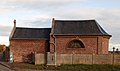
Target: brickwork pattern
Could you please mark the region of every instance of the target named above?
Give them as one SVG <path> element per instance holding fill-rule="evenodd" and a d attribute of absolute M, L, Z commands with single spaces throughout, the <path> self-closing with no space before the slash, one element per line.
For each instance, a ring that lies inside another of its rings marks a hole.
<path fill-rule="evenodd" d="M 43 53 L 43 54 L 49 50 L 48 46 L 49 48 L 49 42 L 46 40 L 11 40 L 10 43 L 10 52 L 14 53 L 13 54 L 13 61 L 16 62 L 27 62 L 31 61 L 32 57 L 32 55 L 34 52 L 39 53 Z"/>
<path fill-rule="evenodd" d="M 55 42 L 56 46 L 56 52 L 62 54 L 69 54 L 73 53 L 80 54 L 108 54 L 108 46 L 109 42 L 108 44 L 109 38 L 104 38 L 101 36 L 56 36 L 56 44 Z M 82 41 L 85 47 L 86 48 L 69 48 L 68 45 L 69 42 L 73 40 L 78 40 Z M 50 46 L 50 51 L 53 52 L 54 52 L 54 46 L 52 43 Z M 52 42 L 54 42 L 54 38 L 51 37 Z"/>

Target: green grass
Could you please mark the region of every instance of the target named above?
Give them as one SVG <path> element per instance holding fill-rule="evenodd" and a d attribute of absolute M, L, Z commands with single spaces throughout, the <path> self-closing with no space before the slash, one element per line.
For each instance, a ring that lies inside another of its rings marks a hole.
<path fill-rule="evenodd" d="M 29 69 L 42 70 L 62 70 L 67 71 L 65 70 L 70 71 L 120 71 L 120 65 L 113 65 L 115 66 L 111 65 L 90 65 L 86 64 L 88 65 L 84 64 L 75 64 L 71 65 L 67 64 L 55 67 L 56 66 L 52 66 L 38 65 L 29 64 L 21 63 L 14 63 L 9 65 L 13 68 L 17 67 L 18 68 L 25 69 Z"/>

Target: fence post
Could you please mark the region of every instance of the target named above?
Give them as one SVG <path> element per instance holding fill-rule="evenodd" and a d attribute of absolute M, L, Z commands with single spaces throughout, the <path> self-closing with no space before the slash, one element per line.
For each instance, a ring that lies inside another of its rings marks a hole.
<path fill-rule="evenodd" d="M 74 64 L 74 52 L 72 52 L 72 64 Z"/>
<path fill-rule="evenodd" d="M 94 64 L 94 56 L 95 54 L 93 52 L 92 57 L 92 64 Z"/>
<path fill-rule="evenodd" d="M 33 52 L 31 53 L 32 57 L 31 62 L 35 64 L 35 53 Z"/>
<path fill-rule="evenodd" d="M 50 52 L 47 52 L 47 64 L 49 64 L 51 63 L 50 60 L 51 62 L 50 57 Z"/>
<path fill-rule="evenodd" d="M 73 58 L 74 54 L 72 52 L 72 64 L 74 63 L 73 60 L 74 62 Z"/>
<path fill-rule="evenodd" d="M 69 64 L 73 64 L 73 54 L 71 54 L 71 63 Z"/>
<path fill-rule="evenodd" d="M 112 63 L 114 66 L 114 59 L 115 51 L 115 47 L 113 47 L 113 59 Z"/>

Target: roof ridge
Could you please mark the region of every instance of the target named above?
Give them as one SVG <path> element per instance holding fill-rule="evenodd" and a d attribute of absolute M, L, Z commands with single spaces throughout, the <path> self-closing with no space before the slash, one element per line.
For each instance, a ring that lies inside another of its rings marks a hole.
<path fill-rule="evenodd" d="M 57 21 L 68 21 L 73 22 L 71 21 L 76 22 L 74 21 L 78 22 L 76 21 L 82 21 L 80 22 L 85 21 L 95 21 L 95 19 L 90 19 L 88 20 L 54 20 Z"/>
<path fill-rule="evenodd" d="M 25 27 L 17 27 L 15 28 L 27 29 L 52 29 L 50 28 L 37 28 Z"/>

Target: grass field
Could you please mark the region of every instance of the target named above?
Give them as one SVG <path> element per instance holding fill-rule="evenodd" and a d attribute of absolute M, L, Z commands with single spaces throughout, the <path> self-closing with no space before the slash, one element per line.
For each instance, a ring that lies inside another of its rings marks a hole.
<path fill-rule="evenodd" d="M 62 71 L 60 70 L 64 71 L 62 70 L 67 71 L 65 70 L 70 71 L 120 71 L 120 65 L 113 65 L 115 66 L 111 65 L 91 65 L 79 64 L 69 65 L 65 64 L 67 65 L 56 66 L 58 67 L 52 66 L 38 65 L 29 64 L 21 63 L 12 63 L 14 64 L 10 64 L 11 68 L 16 68 L 14 67 L 22 69 L 28 69 L 41 70 L 58 70 Z"/>

